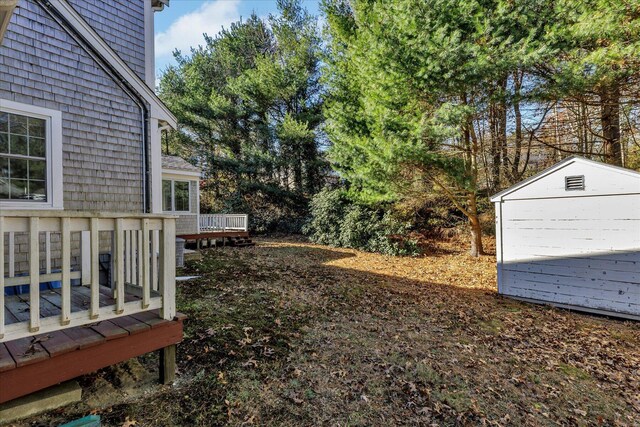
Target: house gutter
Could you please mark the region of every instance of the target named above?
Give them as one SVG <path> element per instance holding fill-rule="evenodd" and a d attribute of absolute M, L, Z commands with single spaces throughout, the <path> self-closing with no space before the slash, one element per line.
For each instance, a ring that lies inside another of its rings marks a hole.
<path fill-rule="evenodd" d="M 151 203 L 150 157 L 151 143 L 149 135 L 150 117 L 149 109 L 146 104 L 146 100 L 133 88 L 128 84 L 125 78 L 118 73 L 92 46 L 79 32 L 75 30 L 74 26 L 65 19 L 48 0 L 35 0 L 35 2 L 49 14 L 51 18 L 67 31 L 67 32 L 82 48 L 116 83 L 140 109 L 141 133 L 142 139 L 143 181 L 142 185 L 143 201 L 143 212 L 150 213 Z"/>

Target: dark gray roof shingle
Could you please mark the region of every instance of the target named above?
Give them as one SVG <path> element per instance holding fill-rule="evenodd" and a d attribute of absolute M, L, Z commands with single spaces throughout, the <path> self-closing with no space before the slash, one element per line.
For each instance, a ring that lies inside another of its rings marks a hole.
<path fill-rule="evenodd" d="M 182 158 L 177 156 L 173 156 L 163 155 L 162 158 L 162 168 L 165 169 L 179 170 L 183 171 L 198 172 L 202 171 L 197 167 L 192 165 Z"/>

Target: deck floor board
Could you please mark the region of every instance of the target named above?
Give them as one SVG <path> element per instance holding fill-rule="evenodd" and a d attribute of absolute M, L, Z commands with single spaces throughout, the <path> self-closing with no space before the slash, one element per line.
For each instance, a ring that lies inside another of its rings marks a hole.
<path fill-rule="evenodd" d="M 23 322 L 29 320 L 29 306 L 25 299 L 21 296 L 5 296 L 5 308 L 11 313 L 12 317 L 5 320 L 7 325 L 11 324 L 13 319 L 18 322 Z"/>
<path fill-rule="evenodd" d="M 160 316 L 159 310 L 155 310 L 151 311 L 143 312 L 130 315 L 137 320 L 145 323 L 151 327 L 152 329 L 161 326 L 169 324 L 163 319 Z"/>
<path fill-rule="evenodd" d="M 120 327 L 124 329 L 131 335 L 143 332 L 152 328 L 143 321 L 138 320 L 130 315 L 125 317 L 120 317 L 112 319 L 111 318 L 111 322 Z"/>
<path fill-rule="evenodd" d="M 104 336 L 107 341 L 113 339 L 119 338 L 124 336 L 129 335 L 129 332 L 125 329 L 108 320 L 104 321 L 101 321 L 91 326 L 92 329 L 97 332 Z"/>
<path fill-rule="evenodd" d="M 77 343 L 79 349 L 84 349 L 101 343 L 106 341 L 105 337 L 90 327 L 84 326 L 76 327 L 63 330 L 62 332 Z"/>
<path fill-rule="evenodd" d="M 15 368 L 16 366 L 15 362 L 9 352 L 4 343 L 0 343 L 0 373 Z"/>
<path fill-rule="evenodd" d="M 9 311 L 8 307 L 4 307 L 5 320 L 6 324 L 17 323 L 20 321 Z"/>
<path fill-rule="evenodd" d="M 29 300 L 28 294 L 24 295 L 9 295 L 5 296 L 5 317 L 7 325 L 14 323 L 29 321 Z M 43 318 L 61 315 L 61 289 L 42 290 L 40 294 L 40 317 Z M 85 311 L 90 308 L 91 294 L 90 288 L 83 286 L 73 286 L 70 291 L 71 313 Z M 99 303 L 100 307 L 105 307 L 114 305 L 115 301 L 111 296 L 111 288 L 100 286 Z M 129 293 L 125 295 L 125 302 L 141 300 L 136 296 Z"/>
<path fill-rule="evenodd" d="M 44 334 L 37 336 L 44 349 L 49 353 L 50 357 L 54 357 L 79 348 L 80 345 L 62 331 L 55 331 L 55 332 Z"/>
<path fill-rule="evenodd" d="M 5 345 L 11 356 L 15 362 L 17 367 L 24 366 L 50 358 L 49 354 L 40 343 L 38 338 L 34 337 L 27 337 L 16 340 L 6 342 Z"/>

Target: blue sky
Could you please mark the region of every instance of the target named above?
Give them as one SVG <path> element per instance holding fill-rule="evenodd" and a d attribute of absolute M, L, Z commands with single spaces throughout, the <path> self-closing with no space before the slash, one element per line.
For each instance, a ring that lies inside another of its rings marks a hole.
<path fill-rule="evenodd" d="M 222 27 L 228 28 L 231 23 L 248 16 L 254 11 L 259 17 L 266 17 L 271 13 L 277 13 L 276 0 L 171 0 L 170 7 L 155 15 L 156 43 L 156 66 L 158 78 L 167 65 L 174 63 L 172 52 L 177 48 L 188 54 L 190 46 L 196 46 L 203 43 L 203 33 L 214 35 L 219 32 Z M 303 4 L 309 12 L 315 15 L 319 14 L 319 0 L 303 0 Z"/>

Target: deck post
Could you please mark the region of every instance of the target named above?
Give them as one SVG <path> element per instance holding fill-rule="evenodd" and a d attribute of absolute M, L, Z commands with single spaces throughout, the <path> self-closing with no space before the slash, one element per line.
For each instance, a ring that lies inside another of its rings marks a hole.
<path fill-rule="evenodd" d="M 160 356 L 160 367 L 159 365 L 160 382 L 165 385 L 170 384 L 175 380 L 176 360 L 176 345 L 174 344 L 163 348 L 159 350 Z"/>
<path fill-rule="evenodd" d="M 175 259 L 176 255 L 175 244 L 176 237 L 175 232 L 175 219 L 163 219 L 162 235 L 160 240 L 161 250 L 160 283 L 162 298 L 162 310 L 161 308 L 162 317 L 166 320 L 171 320 L 175 315 Z"/>
<path fill-rule="evenodd" d="M 150 262 L 151 264 L 150 252 L 149 220 L 144 218 L 142 221 L 142 252 L 141 256 L 142 272 L 142 281 L 141 285 L 143 289 L 142 308 L 146 309 L 149 305 L 152 285 L 150 275 Z M 153 254 L 154 258 L 155 254 Z"/>
<path fill-rule="evenodd" d="M 61 234 L 61 239 L 62 265 L 61 270 L 62 274 L 61 313 L 61 317 L 60 324 L 65 326 L 70 323 L 71 307 L 71 284 L 70 280 L 71 268 L 71 223 L 70 218 L 66 217 L 60 218 Z M 84 248 L 83 250 L 83 259 L 84 257 Z"/>
<path fill-rule="evenodd" d="M 29 310 L 30 314 L 29 327 L 29 331 L 32 333 L 38 332 L 40 328 L 40 287 L 39 276 L 40 272 L 39 259 L 39 217 L 31 217 L 29 220 L 29 256 L 28 254 L 30 283 L 29 294 Z"/>
<path fill-rule="evenodd" d="M 126 266 L 125 249 L 125 240 L 126 232 L 123 227 L 123 219 L 118 217 L 115 221 L 115 255 L 114 259 L 115 263 L 115 294 L 116 306 L 115 313 L 120 314 L 124 313 L 125 297 L 125 270 Z"/>
<path fill-rule="evenodd" d="M 90 317 L 93 321 L 99 317 L 99 290 L 100 286 L 99 271 L 100 267 L 99 260 L 99 222 L 98 218 L 91 218 L 90 223 L 90 269 L 91 273 L 90 280 L 91 297 L 90 310 Z"/>
<path fill-rule="evenodd" d="M 4 292 L 5 288 L 4 284 L 5 280 L 4 277 L 5 273 L 4 270 L 4 261 L 5 257 L 4 250 L 4 232 L 5 228 L 4 223 L 4 217 L 0 216 L 0 308 L 2 308 L 0 311 L 0 339 L 4 338 L 5 320 L 5 311 Z"/>

